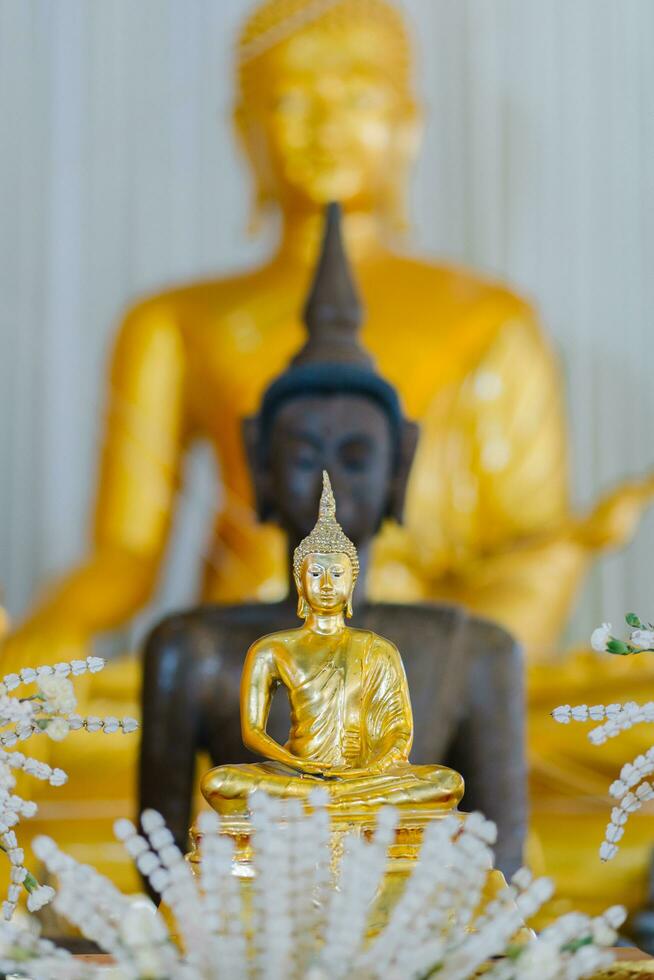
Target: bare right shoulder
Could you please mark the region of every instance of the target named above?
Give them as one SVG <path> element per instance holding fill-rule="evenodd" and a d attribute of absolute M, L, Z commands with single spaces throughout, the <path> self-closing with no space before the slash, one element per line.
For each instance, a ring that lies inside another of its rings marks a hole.
<path fill-rule="evenodd" d="M 122 316 L 123 329 L 129 330 L 137 328 L 139 324 L 148 322 L 161 317 L 169 317 L 181 323 L 188 319 L 188 314 L 210 313 L 214 316 L 231 309 L 235 302 L 242 302 L 244 295 L 249 295 L 251 290 L 265 285 L 270 277 L 268 266 L 262 266 L 224 277 L 217 277 L 178 285 L 140 297 L 127 307 Z"/>
<path fill-rule="evenodd" d="M 295 635 L 299 633 L 298 628 L 270 633 L 256 640 L 249 648 L 247 654 L 247 659 L 252 662 L 265 659 L 269 659 L 275 663 L 286 661 L 292 654 L 294 646 Z"/>

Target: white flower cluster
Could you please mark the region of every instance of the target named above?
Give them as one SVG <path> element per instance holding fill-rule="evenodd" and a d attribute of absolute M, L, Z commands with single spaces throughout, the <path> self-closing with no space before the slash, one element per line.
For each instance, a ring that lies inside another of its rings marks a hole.
<path fill-rule="evenodd" d="M 565 705 L 560 706 L 553 710 L 552 717 L 559 723 L 567 724 L 571 721 L 583 722 L 590 721 L 599 721 L 605 719 L 605 723 L 594 728 L 588 733 L 589 740 L 597 745 L 604 744 L 609 738 L 613 738 L 637 724 L 644 722 L 654 722 L 654 702 L 650 702 L 640 705 L 635 702 L 627 702 L 623 704 L 615 703 L 607 705 L 598 705 L 588 706 L 584 704 L 575 706 Z"/>
<path fill-rule="evenodd" d="M 6 900 L 2 903 L 2 918 L 11 919 L 23 888 L 28 892 L 28 911 L 37 911 L 54 898 L 53 888 L 40 885 L 24 866 L 24 854 L 12 829 L 23 817 L 30 818 L 36 813 L 37 807 L 33 801 L 25 800 L 14 792 L 16 781 L 15 773 L 20 771 L 56 786 L 64 785 L 67 777 L 65 772 L 13 749 L 17 744 L 44 732 L 55 741 L 63 740 L 70 731 L 82 728 L 92 731 L 103 729 L 107 734 L 122 729 L 125 734 L 139 727 L 134 719 L 84 718 L 73 713 L 77 705 L 73 684 L 69 680 L 87 672 L 96 673 L 104 668 L 105 660 L 90 655 L 85 659 L 34 668 L 26 668 L 18 673 L 11 673 L 0 679 L 0 849 L 6 853 L 11 866 L 10 883 Z M 35 685 L 34 693 L 21 696 L 15 692 L 25 685 Z"/>
<path fill-rule="evenodd" d="M 593 650 L 597 652 L 607 652 L 607 645 L 612 637 L 612 623 L 602 623 L 600 627 L 598 627 L 592 632 L 590 641 Z"/>
<path fill-rule="evenodd" d="M 106 878 L 62 852 L 50 838 L 37 838 L 34 850 L 60 883 L 54 902 L 56 910 L 113 957 L 112 980 L 179 978 L 183 980 L 340 980 L 412 980 L 436 973 L 445 980 L 465 980 L 481 969 L 490 980 L 573 980 L 590 976 L 613 961 L 609 951 L 625 913 L 617 906 L 596 919 L 579 914 L 564 916 L 533 940 L 515 944 L 516 933 L 552 894 L 552 884 L 523 870 L 477 915 L 492 858 L 495 827 L 478 814 L 436 820 L 426 829 L 420 857 L 383 930 L 370 939 L 369 924 L 397 825 L 397 811 L 382 808 L 373 840 L 348 835 L 338 867 L 334 868 L 325 800 L 312 798 L 309 812 L 296 801 L 285 803 L 256 792 L 251 800 L 254 835 L 252 877 L 245 885 L 233 872 L 234 843 L 221 834 L 218 818 L 212 813 L 201 816 L 200 869 L 196 878 L 157 813 L 147 810 L 141 817 L 142 834 L 129 820 L 117 821 L 115 832 L 171 913 L 164 918 L 151 904 L 121 895 Z M 39 980 L 99 980 L 105 967 L 83 964 L 16 930 L 0 935 L 6 951 L 0 967 Z"/>
<path fill-rule="evenodd" d="M 593 918 L 574 912 L 563 916 L 544 930 L 535 941 L 518 952 L 517 965 L 521 972 L 511 972 L 511 963 L 501 963 L 484 976 L 494 980 L 509 980 L 514 977 L 519 978 L 537 977 L 541 980 L 557 980 L 564 977 L 571 980 L 592 975 L 608 966 L 613 958 L 603 949 L 616 941 L 616 933 L 626 916 L 623 908 L 615 906 L 610 908 L 601 916 Z M 561 950 L 569 955 L 563 972 L 561 968 Z"/>
<path fill-rule="evenodd" d="M 629 815 L 640 809 L 644 803 L 654 799 L 654 787 L 646 778 L 654 773 L 654 746 L 622 767 L 619 779 L 615 780 L 609 788 L 610 795 L 620 802 L 613 808 L 603 841 L 600 847 L 600 856 L 603 861 L 611 860 L 618 852 L 618 843 L 622 839 Z M 560 723 L 599 721 L 604 722 L 588 732 L 588 738 L 594 745 L 600 745 L 630 729 L 636 724 L 654 722 L 654 701 L 641 704 L 630 702 L 588 706 L 583 704 L 575 706 L 567 704 L 555 708 L 552 713 L 554 720 Z M 594 631 L 591 638 L 591 644 L 595 650 L 612 652 L 622 655 L 645 651 L 654 652 L 654 626 L 643 623 L 633 612 L 626 615 L 626 621 L 631 630 L 629 642 L 620 641 L 611 635 L 611 624 L 605 623 Z"/>
<path fill-rule="evenodd" d="M 600 627 L 596 628 L 591 635 L 591 647 L 598 652 L 607 652 L 622 655 L 632 654 L 645 651 L 654 652 L 654 624 L 644 622 L 634 613 L 629 613 L 625 618 L 630 631 L 628 641 L 621 640 L 612 635 L 612 623 L 602 623 Z"/>
<path fill-rule="evenodd" d="M 39 964 L 39 978 L 53 977 L 54 978 L 66 976 L 73 980 L 85 980 L 85 974 L 74 959 L 64 950 L 57 948 L 53 942 L 39 937 L 38 933 L 28 928 L 20 928 L 15 924 L 0 921 L 0 971 L 2 975 L 13 973 L 16 960 L 28 958 Z M 62 969 L 62 963 L 69 968 L 66 974 Z"/>

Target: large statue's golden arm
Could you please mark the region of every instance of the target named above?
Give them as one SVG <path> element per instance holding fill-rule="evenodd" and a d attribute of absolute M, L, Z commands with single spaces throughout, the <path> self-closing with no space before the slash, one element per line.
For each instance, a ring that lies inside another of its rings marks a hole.
<path fill-rule="evenodd" d="M 497 334 L 470 376 L 443 389 L 422 421 L 422 434 L 407 496 L 407 533 L 390 528 L 375 545 L 380 562 L 370 570 L 373 597 L 395 599 L 404 582 L 403 599 L 434 599 L 464 603 L 478 613 L 500 622 L 521 640 L 531 660 L 559 654 L 560 635 L 585 574 L 600 551 L 626 544 L 654 493 L 653 478 L 625 483 L 600 501 L 587 515 L 572 512 L 568 493 L 566 415 L 557 391 L 559 370 L 555 356 L 530 313 L 522 311 Z"/>
<path fill-rule="evenodd" d="M 581 546 L 591 552 L 617 548 L 629 542 L 634 535 L 643 513 L 654 499 L 654 472 L 640 479 L 625 482 L 601 498 L 589 514 L 576 521 L 574 536 Z"/>
<path fill-rule="evenodd" d="M 601 551 L 615 549 L 627 544 L 634 534 L 641 516 L 654 497 L 654 475 L 638 480 L 628 481 L 606 495 L 586 515 L 572 516 L 551 532 L 533 536 L 504 551 L 470 563 L 460 574 L 439 587 L 439 594 L 445 598 L 464 602 L 477 612 L 499 620 L 524 643 L 533 661 L 546 660 L 558 653 L 557 644 L 561 623 L 565 621 L 571 601 L 590 564 Z"/>
<path fill-rule="evenodd" d="M 29 619 L 10 635 L 1 651 L 3 672 L 32 663 L 44 663 L 86 655 L 89 637 L 94 633 L 113 628 L 131 616 L 145 603 L 155 584 L 170 525 L 176 491 L 183 436 L 183 414 L 185 359 L 177 326 L 162 308 L 137 308 L 125 321 L 114 354 L 91 552 L 86 559 L 45 594 Z"/>

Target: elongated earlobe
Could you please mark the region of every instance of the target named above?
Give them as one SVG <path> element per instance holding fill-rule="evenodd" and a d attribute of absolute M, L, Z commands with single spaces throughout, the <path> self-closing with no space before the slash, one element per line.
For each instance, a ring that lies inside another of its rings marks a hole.
<path fill-rule="evenodd" d="M 302 585 L 298 575 L 294 573 L 293 577 L 298 595 L 297 612 L 298 617 L 304 620 L 306 619 L 309 613 L 309 608 L 303 593 Z"/>
<path fill-rule="evenodd" d="M 351 593 L 347 603 L 346 610 L 346 618 L 352 618 L 353 614 L 352 594 Z"/>
<path fill-rule="evenodd" d="M 389 500 L 387 515 L 396 520 L 399 524 L 403 524 L 404 507 L 407 485 L 417 447 L 419 432 L 419 426 L 412 421 L 404 420 L 402 424 L 399 447 Z"/>

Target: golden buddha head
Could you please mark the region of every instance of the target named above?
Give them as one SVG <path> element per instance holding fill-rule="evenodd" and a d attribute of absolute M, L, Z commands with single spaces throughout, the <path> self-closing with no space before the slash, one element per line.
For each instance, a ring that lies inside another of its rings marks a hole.
<path fill-rule="evenodd" d="M 359 571 L 359 562 L 356 548 L 344 532 L 336 518 L 336 504 L 327 472 L 323 470 L 323 484 L 317 523 L 309 535 L 296 547 L 293 557 L 293 574 L 298 593 L 298 616 L 306 618 L 309 608 L 318 613 L 332 613 L 345 610 L 348 617 L 352 616 L 352 597 Z"/>
<path fill-rule="evenodd" d="M 278 202 L 285 211 L 310 211 L 332 200 L 340 200 L 348 210 L 375 211 L 392 218 L 400 217 L 403 176 L 415 156 L 420 126 L 410 78 L 410 46 L 406 27 L 398 11 L 385 0 L 269 0 L 257 7 L 243 27 L 238 44 L 236 126 L 255 173 L 257 210 Z"/>

